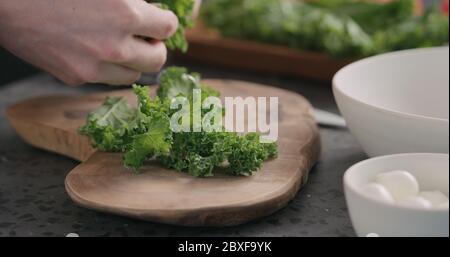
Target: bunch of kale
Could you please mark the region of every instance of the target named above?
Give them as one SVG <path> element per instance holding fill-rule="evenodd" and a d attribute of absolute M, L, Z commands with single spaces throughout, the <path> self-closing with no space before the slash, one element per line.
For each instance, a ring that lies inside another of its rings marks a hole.
<path fill-rule="evenodd" d="M 192 95 L 193 89 L 201 89 L 201 99 L 203 100 L 210 96 L 220 96 L 219 92 L 201 83 L 199 74 L 189 74 L 185 68 L 171 67 L 160 74 L 160 87 L 155 98 L 151 99 L 149 95 L 149 88 L 135 85 L 134 90 L 138 100 L 138 108 L 132 108 L 123 97 L 108 97 L 101 107 L 91 113 L 88 117 L 87 124 L 80 128 L 80 133 L 90 137 L 94 147 L 102 151 L 113 152 L 125 152 L 124 159 L 124 165 L 138 172 L 146 160 L 155 159 L 166 167 L 189 173 L 193 176 L 200 177 L 213 176 L 215 168 L 220 168 L 232 175 L 250 175 L 259 169 L 264 161 L 277 155 L 277 143 L 262 143 L 259 134 L 253 133 L 242 135 L 232 132 L 172 132 L 170 124 L 170 117 L 177 111 L 170 108 L 171 102 L 174 97 L 183 96 L 189 99 L 191 107 L 193 99 Z M 192 119 L 190 126 L 196 125 Z M 202 109 L 203 113 L 210 111 Z"/>

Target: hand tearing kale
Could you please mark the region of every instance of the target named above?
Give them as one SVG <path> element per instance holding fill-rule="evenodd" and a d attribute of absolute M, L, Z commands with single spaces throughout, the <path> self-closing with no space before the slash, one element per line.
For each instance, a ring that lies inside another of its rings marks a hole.
<path fill-rule="evenodd" d="M 171 37 L 165 41 L 167 47 L 172 50 L 178 49 L 183 52 L 186 52 L 188 49 L 188 43 L 185 37 L 185 29 L 193 26 L 194 22 L 192 18 L 195 4 L 195 0 L 159 0 L 155 1 L 147 0 L 147 2 L 157 2 L 162 9 L 171 10 L 177 16 L 179 21 L 179 25 L 175 34 Z"/>
<path fill-rule="evenodd" d="M 155 159 L 166 167 L 191 174 L 196 177 L 206 177 L 213 176 L 216 169 L 221 168 L 231 175 L 240 175 L 247 176 L 258 170 L 264 161 L 277 155 L 277 143 L 260 143 L 260 134 L 252 133 L 242 136 L 232 132 L 180 132 L 174 133 L 170 128 L 170 116 L 175 111 L 170 109 L 170 103 L 173 98 L 179 96 L 186 96 L 192 104 L 192 89 L 202 89 L 202 100 L 210 96 L 220 96 L 219 92 L 201 83 L 199 74 L 189 73 L 185 68 L 171 67 L 160 74 L 160 87 L 155 98 L 150 99 L 148 87 L 134 86 L 134 91 L 138 99 L 138 108 L 131 108 L 123 98 L 107 98 L 103 105 L 89 115 L 86 125 L 80 128 L 80 133 L 90 137 L 94 147 L 102 151 L 113 152 L 125 152 L 124 159 L 124 165 L 138 172 L 146 160 Z"/>

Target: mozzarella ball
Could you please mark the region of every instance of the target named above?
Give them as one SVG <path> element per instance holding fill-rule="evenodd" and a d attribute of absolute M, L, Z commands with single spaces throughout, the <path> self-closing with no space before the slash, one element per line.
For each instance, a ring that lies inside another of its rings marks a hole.
<path fill-rule="evenodd" d="M 392 194 L 393 198 L 397 201 L 410 197 L 418 195 L 419 191 L 419 186 L 418 182 L 414 176 L 410 172 L 399 170 L 378 174 L 375 181 L 382 185 Z"/>
<path fill-rule="evenodd" d="M 394 204 L 394 199 L 389 191 L 382 185 L 378 183 L 372 183 L 365 185 L 362 189 L 362 194 L 372 199 L 391 204 Z"/>
<path fill-rule="evenodd" d="M 446 195 L 439 191 L 422 191 L 424 192 L 420 192 L 419 195 L 429 201 L 433 206 L 434 207 L 436 207 L 442 204 L 447 203 L 448 203 L 449 199 Z"/>
<path fill-rule="evenodd" d="M 432 204 L 429 201 L 422 197 L 418 196 L 412 196 L 404 198 L 402 200 L 398 201 L 398 205 L 400 206 L 407 207 L 424 209 L 428 209 L 432 208 Z"/>

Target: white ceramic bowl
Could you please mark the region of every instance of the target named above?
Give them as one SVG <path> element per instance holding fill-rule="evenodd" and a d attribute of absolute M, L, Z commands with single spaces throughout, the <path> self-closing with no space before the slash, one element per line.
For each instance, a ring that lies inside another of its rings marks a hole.
<path fill-rule="evenodd" d="M 358 236 L 377 235 L 382 237 L 401 236 L 449 236 L 449 211 L 441 209 L 415 209 L 386 203 L 373 199 L 361 194 L 361 188 L 365 185 L 374 181 L 377 174 L 394 170 L 407 170 L 417 178 L 421 191 L 438 190 L 448 195 L 449 191 L 449 158 L 448 154 L 417 154 L 401 154 L 378 157 L 361 162 L 351 167 L 344 175 L 344 187 L 347 204 L 353 225 Z"/>
<path fill-rule="evenodd" d="M 352 133 L 358 140 L 366 152 L 371 156 L 378 156 L 399 153 L 426 152 L 449 153 L 449 47 L 444 47 L 409 50 L 380 55 L 362 60 L 346 66 L 336 74 L 333 80 L 333 89 L 335 97 L 341 112 L 345 118 Z"/>

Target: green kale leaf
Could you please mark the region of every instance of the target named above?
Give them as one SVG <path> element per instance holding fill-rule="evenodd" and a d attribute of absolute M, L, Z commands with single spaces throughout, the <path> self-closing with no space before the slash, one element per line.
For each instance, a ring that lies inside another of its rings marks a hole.
<path fill-rule="evenodd" d="M 167 47 L 172 50 L 178 49 L 185 53 L 188 49 L 188 43 L 185 37 L 185 32 L 186 28 L 191 28 L 194 24 L 192 17 L 195 3 L 195 0 L 159 0 L 158 2 L 160 3 L 162 8 L 170 10 L 177 16 L 179 21 L 179 25 L 175 34 L 165 42 Z"/>
<path fill-rule="evenodd" d="M 146 117 L 141 121 L 145 123 L 147 131 L 141 134 L 134 135 L 124 157 L 124 162 L 125 166 L 131 168 L 137 172 L 143 165 L 145 161 L 152 158 L 156 155 L 162 155 L 167 154 L 170 152 L 172 141 L 172 133 L 170 129 L 170 123 L 169 118 L 165 113 L 159 112 L 153 112 L 151 115 Z"/>
<path fill-rule="evenodd" d="M 93 146 L 103 151 L 119 151 L 124 152 L 124 165 L 137 173 L 147 160 L 154 159 L 160 162 L 165 167 L 188 173 L 196 177 L 210 177 L 219 169 L 224 170 L 227 174 L 248 176 L 259 169 L 264 161 L 277 156 L 277 143 L 262 143 L 259 134 L 253 132 L 243 136 L 233 132 L 172 132 L 169 119 L 175 110 L 170 110 L 170 103 L 176 96 L 185 96 L 192 106 L 193 102 L 192 89 L 202 89 L 201 101 L 210 96 L 220 96 L 219 92 L 201 83 L 200 74 L 190 73 L 185 68 L 177 67 L 170 67 L 162 73 L 159 79 L 160 85 L 158 96 L 152 99 L 150 96 L 149 87 L 134 85 L 133 90 L 137 97 L 137 108 L 130 107 L 123 98 L 107 98 L 101 107 L 90 114 L 86 125 L 80 128 L 80 133 L 88 136 L 92 139 Z M 210 110 L 202 109 L 202 115 Z M 192 117 L 190 126 L 195 125 Z M 191 118 L 193 114 L 190 107 Z"/>
<path fill-rule="evenodd" d="M 192 94 L 194 89 L 201 89 L 200 75 L 196 73 L 189 74 L 186 68 L 180 67 L 170 67 L 160 73 L 159 78 L 158 78 L 160 86 L 157 93 L 159 98 L 164 99 L 171 99 L 180 96 L 190 97 Z"/>
<path fill-rule="evenodd" d="M 81 127 L 78 131 L 82 134 L 90 137 L 94 147 L 95 147 L 103 151 L 123 151 L 125 146 L 131 139 L 134 130 L 138 125 L 138 119 L 137 110 L 129 106 L 126 100 L 120 97 L 108 97 L 101 107 L 89 114 L 87 124 Z"/>

